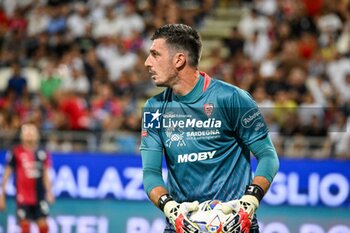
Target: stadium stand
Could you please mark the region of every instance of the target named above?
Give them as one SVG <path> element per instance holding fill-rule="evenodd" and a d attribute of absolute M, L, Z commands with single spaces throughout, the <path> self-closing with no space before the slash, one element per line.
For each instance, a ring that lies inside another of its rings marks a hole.
<path fill-rule="evenodd" d="M 76 150 L 80 151 L 137 152 L 141 119 L 141 108 L 146 98 L 161 90 L 153 85 L 143 64 L 150 45 L 149 38 L 155 28 L 166 23 L 185 23 L 197 28 L 201 33 L 204 47 L 200 69 L 214 77 L 236 85 L 250 92 L 260 106 L 268 124 L 277 149 L 281 156 L 322 158 L 333 157 L 350 159 L 350 132 L 349 128 L 350 102 L 350 2 L 345 0 L 301 0 L 289 1 L 267 0 L 236 1 L 218 0 L 166 0 L 97 0 L 63 1 L 5 0 L 0 3 L 0 136 L 1 148 L 8 148 L 15 138 L 20 125 L 29 121 L 36 123 L 43 132 L 43 145 L 50 149 L 59 151 Z M 13 68 L 16 64 L 20 66 L 20 76 L 26 80 L 23 89 L 15 89 L 9 81 L 12 77 L 18 88 L 18 77 L 13 78 Z"/>

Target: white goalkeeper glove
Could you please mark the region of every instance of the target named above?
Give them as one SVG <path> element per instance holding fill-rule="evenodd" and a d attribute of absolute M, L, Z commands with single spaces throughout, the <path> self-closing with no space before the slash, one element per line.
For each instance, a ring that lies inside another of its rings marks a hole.
<path fill-rule="evenodd" d="M 165 215 L 173 226 L 175 227 L 177 233 L 199 233 L 200 229 L 196 223 L 194 223 L 188 219 L 188 213 L 198 210 L 199 201 L 191 202 L 187 202 L 179 203 L 173 200 L 171 196 L 167 194 L 164 194 L 160 199 L 158 203 L 159 208 L 163 211 Z"/>
<path fill-rule="evenodd" d="M 229 214 L 233 212 L 237 212 L 237 215 L 234 215 L 225 221 L 223 228 L 223 232 L 226 233 L 236 232 L 239 233 L 249 233 L 251 226 L 251 221 L 257 208 L 259 207 L 259 203 L 264 195 L 264 191 L 257 185 L 248 185 L 245 194 L 238 200 L 233 200 L 222 204 L 222 210 L 225 214 Z"/>

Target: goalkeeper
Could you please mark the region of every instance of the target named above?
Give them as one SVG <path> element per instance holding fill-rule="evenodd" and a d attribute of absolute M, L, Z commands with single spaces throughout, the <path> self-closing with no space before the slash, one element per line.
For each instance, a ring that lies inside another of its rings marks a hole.
<path fill-rule="evenodd" d="M 144 187 L 150 200 L 160 209 L 164 212 L 168 223 L 164 232 L 168 233 L 179 232 L 194 233 L 199 232 L 198 226 L 187 219 L 188 212 L 198 209 L 198 202 L 215 199 L 224 202 L 223 210 L 227 214 L 236 212 L 235 218 L 231 218 L 223 224 L 222 233 L 234 232 L 257 233 L 259 229 L 255 213 L 261 200 L 268 189 L 279 167 L 279 161 L 274 147 L 269 136 L 267 127 L 259 110 L 249 94 L 236 86 L 211 78 L 205 73 L 197 70 L 201 52 L 201 41 L 197 31 L 188 26 L 181 24 L 172 24 L 163 26 L 156 30 L 152 37 L 153 42 L 150 49 L 150 53 L 145 62 L 153 80 L 158 87 L 167 87 L 163 92 L 149 99 L 144 106 L 141 144 L 140 148 L 142 156 Z M 164 153 L 168 170 L 167 185 L 163 182 L 162 169 L 162 158 Z M 250 156 L 251 151 L 258 160 L 258 163 L 254 178 L 252 174 Z"/>

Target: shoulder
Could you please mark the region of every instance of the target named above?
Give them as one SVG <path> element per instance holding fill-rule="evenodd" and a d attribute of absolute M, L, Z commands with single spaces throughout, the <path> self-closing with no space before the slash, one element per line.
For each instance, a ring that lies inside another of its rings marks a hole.
<path fill-rule="evenodd" d="M 16 154 L 24 149 L 22 147 L 21 145 L 15 145 L 11 147 L 8 151 L 10 153 Z"/>
<path fill-rule="evenodd" d="M 212 79 L 212 85 L 213 91 L 223 98 L 245 97 L 250 98 L 251 98 L 250 94 L 246 91 L 236 86 L 223 81 L 222 80 Z"/>
<path fill-rule="evenodd" d="M 50 159 L 50 155 L 48 151 L 44 149 L 41 148 L 37 150 L 37 154 L 38 158 L 40 161 L 44 161 L 48 159 Z"/>
<path fill-rule="evenodd" d="M 5 158 L 7 162 L 9 162 L 15 160 L 15 157 L 19 154 L 18 152 L 20 147 L 18 146 L 13 146 L 13 147 L 7 150 L 6 153 Z"/>

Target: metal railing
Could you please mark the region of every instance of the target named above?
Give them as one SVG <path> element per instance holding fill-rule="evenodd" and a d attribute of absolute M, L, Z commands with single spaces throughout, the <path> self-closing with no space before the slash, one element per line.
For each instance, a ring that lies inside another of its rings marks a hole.
<path fill-rule="evenodd" d="M 89 132 L 67 131 L 51 131 L 49 132 L 41 132 L 41 146 L 49 151 L 66 152 L 78 151 L 95 152 L 121 153 L 132 154 L 139 153 L 140 135 L 141 134 L 122 131 L 110 132 Z M 276 133 L 272 133 L 271 136 L 274 144 L 279 156 L 295 158 L 328 158 L 332 157 L 350 159 L 350 149 L 344 148 L 344 146 L 350 145 L 350 136 L 345 133 L 339 133 L 341 137 L 346 137 L 344 138 L 335 140 L 331 136 L 321 137 L 308 137 L 300 135 L 292 136 L 282 136 Z M 18 136 L 18 132 L 14 131 L 2 131 L 0 133 L 0 149 L 6 150 L 15 144 L 19 142 Z M 344 143 L 340 144 L 343 139 Z M 346 142 L 348 139 L 348 145 Z"/>
<path fill-rule="evenodd" d="M 75 151 L 83 151 L 92 152 L 96 151 L 111 152 L 124 152 L 133 153 L 137 152 L 138 146 L 138 138 L 139 134 L 126 132 L 93 132 L 85 131 L 87 132 L 75 131 L 51 131 L 47 132 L 41 132 L 40 146 L 50 151 L 68 152 Z M 19 138 L 18 131 L 0 130 L 0 149 L 6 150 L 19 143 Z"/>

